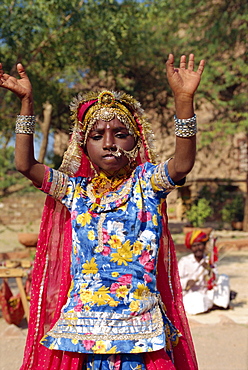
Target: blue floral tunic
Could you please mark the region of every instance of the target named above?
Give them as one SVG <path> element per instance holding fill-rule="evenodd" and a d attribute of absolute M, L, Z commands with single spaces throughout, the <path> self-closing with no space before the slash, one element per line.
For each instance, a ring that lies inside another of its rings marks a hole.
<path fill-rule="evenodd" d="M 158 250 L 162 229 L 161 205 L 167 195 L 175 186 L 168 173 L 167 163 L 158 165 L 146 163 L 137 167 L 130 178 L 123 183 L 116 191 L 105 194 L 98 205 L 92 190 L 92 184 L 88 178 L 79 177 L 71 178 L 61 172 L 47 168 L 42 190 L 62 202 L 71 213 L 72 235 L 71 275 L 72 279 L 67 301 L 56 324 L 42 339 L 42 344 L 51 349 L 87 353 L 103 354 L 132 353 L 155 351 L 165 347 L 170 341 L 176 341 L 178 333 L 167 317 L 162 308 L 160 296 L 156 286 L 156 269 Z"/>

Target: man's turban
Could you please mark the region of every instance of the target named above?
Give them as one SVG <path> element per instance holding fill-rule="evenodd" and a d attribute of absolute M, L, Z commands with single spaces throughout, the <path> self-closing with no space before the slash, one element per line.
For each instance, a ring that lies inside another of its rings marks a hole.
<path fill-rule="evenodd" d="M 204 243 L 208 241 L 209 237 L 208 235 L 201 230 L 197 229 L 187 233 L 185 237 L 185 243 L 186 247 L 190 249 L 192 245 L 192 244 L 197 243 Z"/>

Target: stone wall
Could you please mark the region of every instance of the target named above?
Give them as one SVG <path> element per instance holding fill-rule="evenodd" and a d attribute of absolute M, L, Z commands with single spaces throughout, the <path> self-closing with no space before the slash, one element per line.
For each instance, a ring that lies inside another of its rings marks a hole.
<path fill-rule="evenodd" d="M 39 223 L 40 219 L 41 219 L 42 211 L 45 199 L 45 195 L 38 190 L 33 192 L 19 195 L 15 194 L 15 195 L 5 197 L 0 200 L 0 225 L 7 226 L 11 227 L 11 225 L 30 225 L 31 228 L 33 223 Z"/>
<path fill-rule="evenodd" d="M 210 189 L 214 192 L 219 185 L 231 185 L 235 192 L 243 192 L 244 196 L 246 195 L 246 175 L 248 168 L 248 164 L 247 141 L 244 133 L 238 133 L 235 135 L 228 135 L 224 132 L 214 136 L 208 146 L 201 147 L 201 136 L 205 133 L 215 129 L 213 121 L 214 113 L 213 107 L 206 105 L 200 110 L 196 110 L 198 127 L 197 142 L 197 153 L 194 167 L 188 175 L 185 185 L 181 190 L 172 192 L 168 197 L 168 211 L 169 219 L 180 221 L 184 221 L 185 208 L 181 197 L 185 194 L 189 201 L 195 198 L 204 185 L 208 185 Z M 175 140 L 173 119 L 166 118 L 169 123 L 167 128 L 157 124 L 153 125 L 153 129 L 155 134 L 155 144 L 158 155 L 158 161 L 162 161 L 174 156 Z M 155 114 L 151 114 L 149 118 L 151 122 L 159 122 L 160 118 Z M 230 196 L 232 198 L 233 192 Z"/>

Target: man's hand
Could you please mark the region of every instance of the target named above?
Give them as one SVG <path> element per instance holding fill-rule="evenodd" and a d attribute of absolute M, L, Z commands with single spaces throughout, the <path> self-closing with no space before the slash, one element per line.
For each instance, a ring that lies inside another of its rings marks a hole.
<path fill-rule="evenodd" d="M 189 279 L 191 280 L 187 280 L 189 281 L 187 282 L 185 290 L 188 291 L 189 290 L 195 285 L 196 281 L 192 279 Z"/>

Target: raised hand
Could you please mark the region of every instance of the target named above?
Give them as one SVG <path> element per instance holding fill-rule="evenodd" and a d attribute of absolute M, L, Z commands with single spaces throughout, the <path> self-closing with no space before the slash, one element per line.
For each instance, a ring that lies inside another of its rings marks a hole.
<path fill-rule="evenodd" d="M 2 87 L 11 91 L 17 95 L 21 100 L 27 98 L 31 99 L 32 95 L 32 87 L 29 79 L 22 64 L 20 63 L 17 64 L 17 70 L 20 77 L 20 79 L 18 79 L 13 76 L 4 73 L 2 63 L 0 63 L 0 87 Z"/>
<path fill-rule="evenodd" d="M 175 96 L 186 95 L 193 96 L 200 82 L 201 76 L 203 72 L 205 63 L 202 59 L 199 64 L 198 69 L 194 72 L 194 54 L 189 54 L 188 65 L 187 63 L 187 59 L 185 55 L 182 55 L 180 59 L 180 64 L 179 68 L 174 68 L 174 58 L 173 54 L 169 54 L 169 57 L 166 63 L 166 69 L 168 81 L 173 92 Z"/>

